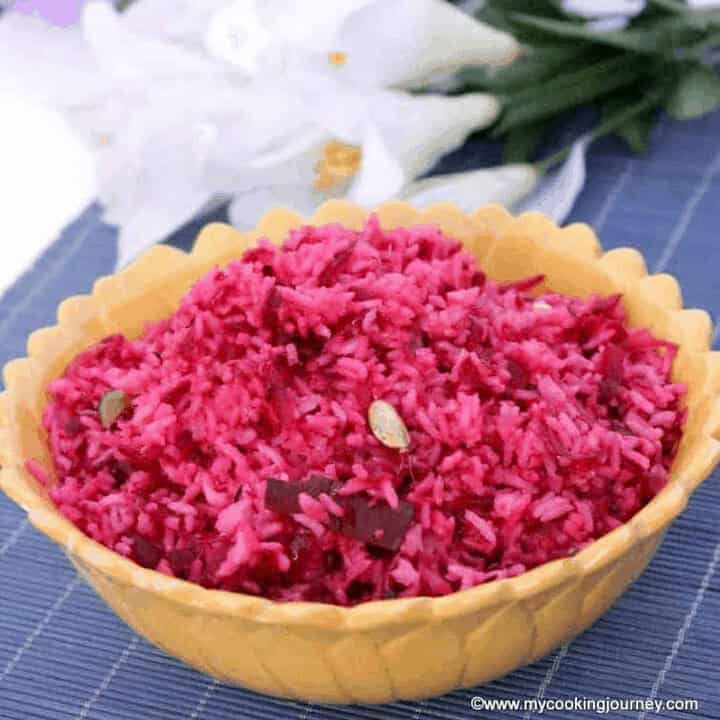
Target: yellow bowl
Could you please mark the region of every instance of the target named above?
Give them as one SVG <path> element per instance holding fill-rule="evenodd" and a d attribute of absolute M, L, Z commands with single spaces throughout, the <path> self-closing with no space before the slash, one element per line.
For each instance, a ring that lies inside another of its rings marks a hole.
<path fill-rule="evenodd" d="M 121 273 L 98 280 L 91 296 L 72 297 L 60 305 L 57 326 L 34 332 L 28 342 L 28 358 L 10 362 L 3 371 L 7 390 L 0 398 L 0 484 L 7 494 L 26 510 L 33 525 L 61 545 L 80 573 L 128 624 L 159 647 L 219 679 L 278 696 L 330 702 L 375 702 L 420 698 L 486 682 L 537 659 L 592 624 L 646 567 L 670 522 L 683 510 L 690 494 L 720 460 L 720 404 L 715 398 L 720 385 L 720 353 L 709 352 L 710 322 L 704 311 L 683 310 L 678 283 L 668 275 L 648 276 L 642 256 L 630 248 L 603 253 L 592 230 L 583 224 L 559 228 L 541 214 L 531 213 L 514 218 L 498 206 L 486 206 L 470 216 L 445 203 L 421 212 L 395 201 L 376 210 L 384 227 L 434 223 L 475 255 L 491 278 L 506 281 L 543 273 L 547 288 L 570 295 L 621 292 L 631 322 L 681 346 L 673 370 L 676 380 L 687 383 L 688 425 L 667 487 L 628 523 L 614 530 L 572 558 L 551 562 L 519 576 L 438 598 L 396 599 L 366 603 L 349 609 L 315 603 L 278 603 L 253 596 L 213 591 L 142 568 L 89 539 L 59 513 L 23 465 L 29 457 L 51 467 L 46 439 L 40 423 L 48 382 L 60 375 L 72 356 L 111 332 L 139 336 L 145 323 L 170 315 L 192 283 L 214 266 L 227 263 L 263 235 L 280 242 L 290 229 L 307 222 L 289 211 L 271 211 L 250 234 L 217 223 L 204 228 L 191 255 L 162 245 L 153 248 Z M 318 208 L 310 224 L 340 223 L 359 229 L 368 213 L 346 202 L 332 201 Z"/>

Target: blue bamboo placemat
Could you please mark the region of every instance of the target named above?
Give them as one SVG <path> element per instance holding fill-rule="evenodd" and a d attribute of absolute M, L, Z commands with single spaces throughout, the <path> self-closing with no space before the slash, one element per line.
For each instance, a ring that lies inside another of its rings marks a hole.
<path fill-rule="evenodd" d="M 469 703 L 472 695 L 501 700 L 595 697 L 688 698 L 699 700 L 699 711 L 662 713 L 661 717 L 720 718 L 720 487 L 717 474 L 698 490 L 684 515 L 671 528 L 661 549 L 645 574 L 607 614 L 582 636 L 540 661 L 491 684 L 423 702 L 376 706 L 336 707 L 281 701 L 213 682 L 139 639 L 79 580 L 58 548 L 26 524 L 22 511 L 0 496 L 0 720 L 180 720 L 368 718 L 452 719 L 485 717 L 530 718 L 532 713 L 520 711 L 473 712 Z M 720 119 L 719 115 L 680 125 L 663 121 L 648 155 L 635 158 L 610 139 L 593 148 L 589 161 L 589 181 L 570 220 L 594 224 L 606 248 L 631 244 L 644 251 L 650 270 L 675 273 L 684 289 L 686 303 L 720 314 L 720 241 L 715 221 L 720 200 Z M 35 328 L 52 323 L 57 302 L 68 295 L 88 291 L 96 276 L 111 271 L 114 263 L 113 230 L 101 224 L 97 207 L 85 212 L 0 300 L 0 364 L 23 353 L 26 336 Z M 442 164 L 445 171 L 476 167 L 486 147 L 471 142 Z M 188 247 L 200 223 L 195 223 L 172 238 L 173 243 Z M 592 717 L 593 711 L 564 710 L 545 714 L 555 718 Z M 606 717 L 644 717 L 639 712 L 609 712 Z"/>

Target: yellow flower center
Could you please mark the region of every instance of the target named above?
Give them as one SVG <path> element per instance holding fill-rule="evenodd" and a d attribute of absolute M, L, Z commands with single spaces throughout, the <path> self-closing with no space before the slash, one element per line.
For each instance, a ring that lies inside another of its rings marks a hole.
<path fill-rule="evenodd" d="M 337 51 L 333 52 L 330 52 L 328 57 L 330 64 L 339 67 L 343 66 L 347 61 L 348 57 L 346 53 Z"/>
<path fill-rule="evenodd" d="M 316 190 L 326 191 L 344 183 L 355 175 L 360 167 L 362 156 L 361 147 L 337 141 L 330 141 L 323 146 L 320 159 L 315 168 L 315 179 L 314 186 Z"/>

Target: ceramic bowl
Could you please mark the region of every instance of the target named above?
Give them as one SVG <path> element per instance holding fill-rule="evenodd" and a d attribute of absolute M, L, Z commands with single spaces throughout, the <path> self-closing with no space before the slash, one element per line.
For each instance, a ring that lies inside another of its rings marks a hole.
<path fill-rule="evenodd" d="M 277 696 L 327 702 L 379 702 L 426 697 L 489 681 L 540 658 L 596 621 L 643 570 L 661 543 L 665 530 L 720 459 L 720 401 L 720 353 L 709 352 L 711 328 L 706 312 L 683 308 L 678 283 L 667 274 L 648 276 L 642 255 L 630 248 L 615 249 L 604 254 L 592 229 L 578 224 L 560 228 L 536 212 L 514 217 L 498 206 L 488 206 L 468 215 L 445 203 L 421 211 L 395 201 L 376 209 L 384 227 L 434 223 L 475 255 L 489 276 L 502 282 L 543 273 L 547 289 L 573 295 L 623 293 L 629 321 L 681 346 L 673 370 L 675 379 L 687 384 L 688 425 L 666 488 L 632 519 L 571 558 L 551 562 L 514 578 L 490 583 L 443 597 L 375 601 L 348 608 L 305 602 L 279 603 L 247 595 L 213 591 L 142 568 L 96 543 L 61 516 L 24 466 L 29 457 L 51 467 L 46 438 L 40 423 L 48 383 L 61 374 L 71 357 L 110 332 L 138 336 L 146 323 L 169 315 L 194 281 L 214 266 L 227 264 L 263 235 L 279 243 L 293 226 L 339 222 L 354 229 L 362 226 L 368 213 L 348 203 L 335 201 L 323 204 L 309 221 L 287 211 L 271 211 L 252 232 L 243 233 L 218 223 L 204 228 L 190 254 L 165 246 L 155 246 L 126 269 L 96 282 L 92 295 L 69 298 L 58 307 L 58 325 L 33 332 L 28 342 L 28 357 L 8 363 L 3 372 L 7 389 L 0 397 L 0 483 L 7 494 L 26 510 L 33 525 L 61 545 L 80 573 L 120 617 L 152 643 L 218 679 Z"/>

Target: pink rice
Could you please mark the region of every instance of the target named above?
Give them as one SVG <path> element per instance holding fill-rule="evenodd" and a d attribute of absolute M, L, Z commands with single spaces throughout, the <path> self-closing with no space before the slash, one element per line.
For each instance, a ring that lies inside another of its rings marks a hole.
<path fill-rule="evenodd" d="M 344 605 L 396 596 L 441 595 L 521 573 L 540 564 L 571 555 L 630 518 L 663 487 L 683 429 L 682 387 L 669 379 L 676 348 L 642 330 L 627 329 L 619 296 L 582 300 L 553 294 L 532 297 L 536 279 L 504 286 L 487 280 L 474 259 L 432 226 L 383 231 L 374 217 L 360 233 L 335 225 L 294 231 L 281 249 L 265 241 L 223 270 L 214 270 L 194 286 L 173 316 L 149 327 L 138 341 L 114 334 L 78 356 L 51 388 L 44 419 L 58 479 L 50 494 L 62 513 L 92 538 L 141 565 L 203 585 L 284 600 L 312 600 Z M 396 407 L 412 438 L 408 454 L 383 447 L 368 429 L 368 405 L 379 398 Z M 102 394 L 114 388 L 130 395 L 133 405 L 108 430 L 101 427 L 97 407 Z M 30 460 L 28 467 L 43 481 L 47 472 Z"/>

